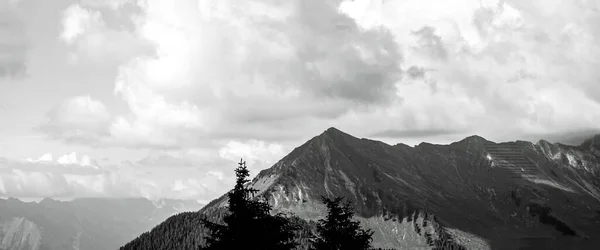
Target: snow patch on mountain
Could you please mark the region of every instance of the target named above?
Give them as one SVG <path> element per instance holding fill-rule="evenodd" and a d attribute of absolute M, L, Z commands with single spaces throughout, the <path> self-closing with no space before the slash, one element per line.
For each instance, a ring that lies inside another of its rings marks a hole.
<path fill-rule="evenodd" d="M 573 189 L 560 184 L 560 183 L 552 181 L 547 179 L 535 178 L 529 178 L 525 179 L 536 184 L 548 185 L 548 186 L 562 190 L 567 192 L 576 193 Z"/>

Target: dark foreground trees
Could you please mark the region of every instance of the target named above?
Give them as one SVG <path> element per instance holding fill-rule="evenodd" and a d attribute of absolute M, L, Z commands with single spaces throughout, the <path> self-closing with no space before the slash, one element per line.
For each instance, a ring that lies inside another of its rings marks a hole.
<path fill-rule="evenodd" d="M 236 177 L 236 183 L 233 190 L 228 193 L 229 212 L 223 219 L 223 225 L 203 218 L 202 223 L 208 230 L 208 234 L 205 238 L 207 246 L 200 246 L 199 249 L 216 250 L 235 249 L 282 250 L 295 249 L 298 244 L 294 238 L 299 229 L 298 223 L 293 223 L 288 216 L 281 214 L 271 215 L 272 208 L 264 198 L 255 196 L 258 190 L 249 187 L 248 181 L 249 172 L 244 161 L 240 161 L 239 166 L 235 169 Z M 311 249 L 320 250 L 362 250 L 371 249 L 372 231 L 362 229 L 359 222 L 353 220 L 354 213 L 350 202 L 342 202 L 344 198 L 338 197 L 332 199 L 321 197 L 327 208 L 327 214 L 325 218 L 318 221 L 316 228 L 316 235 L 311 245 Z"/>
<path fill-rule="evenodd" d="M 322 201 L 326 206 L 328 211 L 326 217 L 320 220 L 317 226 L 317 231 L 318 235 L 312 245 L 312 249 L 319 250 L 364 250 L 371 249 L 371 244 L 373 232 L 370 229 L 366 230 L 362 229 L 359 222 L 353 220 L 354 213 L 350 201 L 342 203 L 343 198 L 339 197 L 332 199 L 322 197 Z"/>
<path fill-rule="evenodd" d="M 294 249 L 297 244 L 294 239 L 295 234 L 297 227 L 291 223 L 288 217 L 282 214 L 272 215 L 270 214 L 272 207 L 265 199 L 259 198 L 255 199 L 255 195 L 258 190 L 247 187 L 249 172 L 244 161 L 240 161 L 239 166 L 235 169 L 236 177 L 236 183 L 234 189 L 228 193 L 229 213 L 223 218 L 224 224 L 215 223 L 203 218 L 202 223 L 208 230 L 209 234 L 205 239 L 207 244 L 199 249 L 221 250 L 240 249 L 273 250 L 281 250 Z"/>

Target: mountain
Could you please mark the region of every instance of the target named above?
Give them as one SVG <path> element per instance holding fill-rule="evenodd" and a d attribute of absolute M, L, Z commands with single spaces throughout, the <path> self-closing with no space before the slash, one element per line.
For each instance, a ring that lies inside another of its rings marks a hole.
<path fill-rule="evenodd" d="M 413 147 L 402 144 L 390 145 L 377 141 L 357 138 L 331 127 L 294 150 L 270 168 L 262 171 L 252 180 L 251 185 L 267 198 L 277 211 L 289 211 L 299 215 L 308 231 L 326 210 L 319 200 L 320 196 L 343 195 L 354 202 L 356 214 L 364 227 L 374 229 L 374 247 L 405 249 L 443 249 L 451 245 L 458 249 L 593 249 L 600 240 L 600 135 L 592 138 L 577 146 L 553 144 L 543 140 L 536 143 L 521 141 L 496 143 L 475 135 L 448 145 L 437 145 L 426 143 Z M 209 203 L 201 211 L 179 214 L 171 217 L 150 231 L 133 240 L 120 249 L 194 249 L 196 245 L 202 244 L 203 228 L 199 226 L 201 216 L 205 215 L 218 221 L 226 211 L 226 194 Z"/>
<path fill-rule="evenodd" d="M 74 249 L 96 250 L 116 249 L 132 238 L 152 228 L 170 216 L 185 211 L 197 211 L 203 206 L 196 201 L 180 200 L 161 200 L 156 202 L 141 198 L 89 198 L 75 199 L 71 201 L 59 201 L 47 198 L 37 202 L 24 202 L 14 198 L 0 199 L 0 250 L 63 250 Z"/>

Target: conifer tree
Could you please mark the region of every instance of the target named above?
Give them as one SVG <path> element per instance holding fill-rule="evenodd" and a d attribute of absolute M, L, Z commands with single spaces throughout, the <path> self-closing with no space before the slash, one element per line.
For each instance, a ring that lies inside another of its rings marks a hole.
<path fill-rule="evenodd" d="M 365 250 L 371 248 L 371 244 L 373 231 L 369 229 L 367 230 L 362 229 L 359 222 L 352 220 L 354 214 L 353 209 L 349 201 L 342 203 L 343 198 L 339 197 L 331 199 L 322 196 L 322 201 L 327 207 L 328 212 L 325 218 L 318 221 L 317 230 L 318 235 L 312 245 L 312 249 L 319 250 Z"/>
<path fill-rule="evenodd" d="M 233 190 L 228 193 L 229 213 L 223 218 L 224 224 L 213 223 L 205 218 L 201 221 L 210 233 L 206 238 L 206 247 L 200 249 L 218 250 L 223 249 L 234 249 L 281 250 L 294 249 L 297 245 L 294 238 L 297 227 L 291 223 L 289 219 L 284 214 L 271 215 L 272 206 L 263 198 L 254 196 L 259 191 L 247 186 L 249 173 L 245 163 L 241 160 L 238 167 L 235 169 L 236 177 L 236 183 Z"/>

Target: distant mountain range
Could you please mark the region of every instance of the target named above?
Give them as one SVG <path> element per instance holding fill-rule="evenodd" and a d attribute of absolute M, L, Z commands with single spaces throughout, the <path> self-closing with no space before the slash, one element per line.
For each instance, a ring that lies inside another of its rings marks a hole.
<path fill-rule="evenodd" d="M 116 249 L 138 235 L 149 230 L 170 216 L 182 212 L 199 210 L 203 205 L 196 201 L 180 200 L 166 200 L 153 201 L 142 198 L 86 198 L 69 201 L 59 201 L 46 198 L 39 202 L 24 202 L 15 198 L 0 199 L 0 250 L 99 250 Z"/>
<path fill-rule="evenodd" d="M 600 236 L 600 135 L 589 139 L 579 146 L 553 144 L 543 140 L 536 143 L 524 141 L 496 143 L 475 135 L 449 145 L 436 145 L 425 143 L 412 147 L 403 144 L 391 145 L 368 139 L 358 139 L 333 127 L 294 150 L 270 168 L 262 171 L 250 183 L 267 197 L 276 210 L 293 212 L 306 221 L 306 227 L 324 214 L 324 207 L 319 201 L 320 195 L 330 196 L 341 195 L 354 201 L 357 215 L 365 227 L 374 229 L 374 247 L 405 249 L 430 249 L 448 240 L 468 249 L 596 249 Z M 198 212 L 183 213 L 174 216 L 125 245 L 121 250 L 162 249 L 193 249 L 203 242 L 204 231 L 199 222 L 202 215 L 218 220 L 226 210 L 226 196 L 222 195 Z"/>

